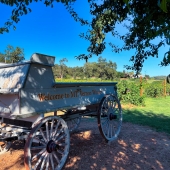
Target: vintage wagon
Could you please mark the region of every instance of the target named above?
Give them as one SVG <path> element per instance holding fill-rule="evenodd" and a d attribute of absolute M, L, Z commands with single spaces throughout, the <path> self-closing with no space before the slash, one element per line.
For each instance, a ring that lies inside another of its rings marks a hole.
<path fill-rule="evenodd" d="M 12 141 L 19 140 L 25 140 L 24 157 L 25 170 L 32 170 L 30 169 L 39 170 L 47 169 L 57 170 L 62 169 L 67 159 L 70 145 L 70 132 L 73 132 L 78 126 L 82 116 L 96 116 L 98 120 L 98 125 L 100 132 L 104 139 L 108 142 L 115 140 L 119 134 L 122 122 L 122 115 L 121 106 L 117 96 L 116 83 L 56 83 L 53 75 L 52 66 L 54 65 L 55 57 L 34 53 L 29 61 L 27 61 L 14 64 L 1 64 L 0 67 L 0 145 L 0 154 L 6 152 L 10 147 Z M 44 115 L 48 112 L 53 112 L 49 117 Z M 60 110 L 65 114 L 58 115 Z"/>

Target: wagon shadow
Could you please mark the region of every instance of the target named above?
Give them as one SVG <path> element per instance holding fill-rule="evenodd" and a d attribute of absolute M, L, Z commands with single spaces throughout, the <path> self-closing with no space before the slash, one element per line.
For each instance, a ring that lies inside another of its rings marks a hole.
<path fill-rule="evenodd" d="M 117 141 L 107 144 L 103 139 L 98 130 L 96 120 L 94 119 L 83 119 L 79 129 L 75 132 L 77 133 L 71 134 L 70 149 L 69 157 L 65 166 L 64 170 L 82 169 L 83 170 L 108 170 L 115 169 L 120 170 L 143 169 L 151 169 L 156 170 L 169 169 L 170 165 L 170 161 L 167 159 L 170 152 L 170 136 L 162 133 L 159 133 L 147 127 L 137 125 L 129 123 L 124 123 L 119 137 Z M 13 163 L 13 165 L 7 167 L 3 170 L 13 170 L 14 164 L 16 168 L 17 167 L 23 167 L 19 170 L 24 170 L 24 166 L 23 161 L 23 154 L 21 154 L 16 162 Z M 23 145 L 19 144 L 20 145 L 16 145 L 16 149 L 22 148 Z"/>
<path fill-rule="evenodd" d="M 94 122 L 89 122 L 88 124 L 89 130 L 87 127 L 85 132 L 81 132 L 77 134 L 72 135 L 71 140 L 71 146 L 69 159 L 64 169 L 65 170 L 79 169 L 88 170 L 95 170 L 99 169 L 103 170 L 120 169 L 124 170 L 139 169 L 153 169 L 158 170 L 165 169 L 169 169 L 170 165 L 170 161 L 167 160 L 170 150 L 170 136 L 165 134 L 159 133 L 147 127 L 136 125 L 129 123 L 124 123 L 119 137 L 117 141 L 113 142 L 109 145 L 104 141 L 99 133 L 98 129 L 93 126 L 93 128 L 91 127 Z M 84 125 L 86 127 L 86 121 Z"/>

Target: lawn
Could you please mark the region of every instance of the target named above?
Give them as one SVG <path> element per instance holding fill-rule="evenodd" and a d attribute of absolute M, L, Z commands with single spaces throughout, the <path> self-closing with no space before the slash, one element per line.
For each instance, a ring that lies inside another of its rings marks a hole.
<path fill-rule="evenodd" d="M 146 106 L 144 107 L 132 107 L 129 105 L 123 105 L 122 103 L 123 113 L 123 121 L 126 122 L 130 122 L 135 124 L 146 125 L 151 127 L 157 130 L 158 131 L 165 132 L 170 134 L 170 96 L 169 96 L 165 98 L 146 98 L 145 101 Z"/>

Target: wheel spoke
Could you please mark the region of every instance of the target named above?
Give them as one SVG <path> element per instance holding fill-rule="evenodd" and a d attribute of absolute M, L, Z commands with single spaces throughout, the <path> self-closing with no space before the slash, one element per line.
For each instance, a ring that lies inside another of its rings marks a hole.
<path fill-rule="evenodd" d="M 47 142 L 47 140 L 41 128 L 40 127 L 40 132 L 45 142 Z"/>
<path fill-rule="evenodd" d="M 33 140 L 35 140 L 35 141 L 40 143 L 44 145 L 45 147 L 46 145 L 46 143 L 39 139 L 40 138 L 34 137 L 33 136 Z"/>
<path fill-rule="evenodd" d="M 53 129 L 54 123 L 54 119 L 53 119 L 51 124 L 50 135 L 50 141 L 52 138 Z"/>
<path fill-rule="evenodd" d="M 108 124 L 107 135 L 109 138 L 110 128 L 110 122 L 108 122 Z"/>
<path fill-rule="evenodd" d="M 111 137 L 110 135 L 111 139 L 113 135 L 113 130 L 112 132 L 113 128 L 112 130 L 113 126 L 113 125 L 110 121 L 110 133 Z"/>
<path fill-rule="evenodd" d="M 104 115 L 107 115 L 107 110 L 106 109 L 102 109 L 101 113 Z"/>
<path fill-rule="evenodd" d="M 46 148 L 45 148 L 39 152 L 35 155 L 33 156 L 31 160 L 33 161 L 33 160 L 38 158 L 39 155 L 43 154 L 46 150 Z"/>
<path fill-rule="evenodd" d="M 40 170 L 43 170 L 44 169 L 44 165 L 48 155 L 48 153 L 46 153 L 43 159 Z"/>
<path fill-rule="evenodd" d="M 64 155 L 64 152 L 60 151 L 62 150 L 57 149 L 57 152 L 61 154 L 62 155 Z"/>
<path fill-rule="evenodd" d="M 36 147 L 31 147 L 31 150 L 43 149 L 47 147 L 45 146 L 34 146 Z"/>
<path fill-rule="evenodd" d="M 57 133 L 55 137 L 53 138 L 54 140 L 55 142 L 57 138 L 63 131 L 63 129 L 60 129 Z"/>
<path fill-rule="evenodd" d="M 53 152 L 52 154 L 56 160 L 59 165 L 60 162 L 57 155 Z"/>
<path fill-rule="evenodd" d="M 116 101 L 114 101 L 112 107 L 115 108 L 116 106 Z"/>
<path fill-rule="evenodd" d="M 70 119 L 68 122 L 68 126 L 71 127 L 72 127 L 72 123 Z"/>
<path fill-rule="evenodd" d="M 65 134 L 64 134 L 61 136 L 57 139 L 56 138 L 56 142 L 60 141 L 62 139 L 67 135 Z"/>
<path fill-rule="evenodd" d="M 109 121 L 108 120 L 104 128 L 103 129 L 107 137 L 107 133 L 109 125 Z"/>
<path fill-rule="evenodd" d="M 111 104 L 110 97 L 107 102 L 108 108 L 111 108 Z"/>
<path fill-rule="evenodd" d="M 48 153 L 47 157 L 46 170 L 50 169 L 49 168 L 49 155 Z"/>
<path fill-rule="evenodd" d="M 114 136 L 116 137 L 116 135 L 115 126 L 113 125 Z"/>
<path fill-rule="evenodd" d="M 51 161 L 52 170 L 54 170 L 54 164 L 52 154 L 50 154 L 50 163 Z"/>
<path fill-rule="evenodd" d="M 49 141 L 49 132 L 48 121 L 46 123 L 46 129 L 47 141 Z"/>
<path fill-rule="evenodd" d="M 57 132 L 59 126 L 61 122 L 59 121 L 58 121 L 54 131 L 52 135 L 52 139 L 53 139 Z"/>
<path fill-rule="evenodd" d="M 72 122 L 72 127 L 73 127 L 77 124 L 76 119 L 74 119 L 70 122 Z"/>
<path fill-rule="evenodd" d="M 107 102 L 106 100 L 103 104 L 103 108 L 102 106 L 103 110 L 104 110 L 108 109 L 107 105 L 108 107 Z"/>
<path fill-rule="evenodd" d="M 108 128 L 109 120 L 107 119 L 106 123 L 103 128 L 104 131 L 106 132 Z"/>
<path fill-rule="evenodd" d="M 105 124 L 106 122 L 107 124 L 108 118 L 109 117 L 106 117 L 101 120 L 104 121 L 100 123 L 104 126 Z"/>
<path fill-rule="evenodd" d="M 46 153 L 45 151 L 40 157 L 34 167 L 33 170 L 36 170 L 38 166 L 43 159 Z"/>
<path fill-rule="evenodd" d="M 119 112 L 119 108 L 114 108 L 114 113 L 118 114 Z"/>

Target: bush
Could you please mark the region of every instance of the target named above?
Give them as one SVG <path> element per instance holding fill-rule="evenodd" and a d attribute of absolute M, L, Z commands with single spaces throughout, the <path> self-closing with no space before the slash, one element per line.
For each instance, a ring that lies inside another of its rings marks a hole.
<path fill-rule="evenodd" d="M 128 82 L 125 80 L 124 80 L 118 83 L 118 89 L 119 99 L 124 102 L 126 103 L 130 103 L 136 105 L 145 105 L 144 98 L 145 98 L 144 96 L 140 96 L 140 83 L 138 82 L 139 83 L 132 82 Z"/>
<path fill-rule="evenodd" d="M 154 98 L 163 96 L 164 95 L 163 92 L 163 85 L 162 81 L 155 81 L 151 83 L 150 83 L 146 89 L 145 90 L 145 95 L 149 97 L 154 97 Z"/>

